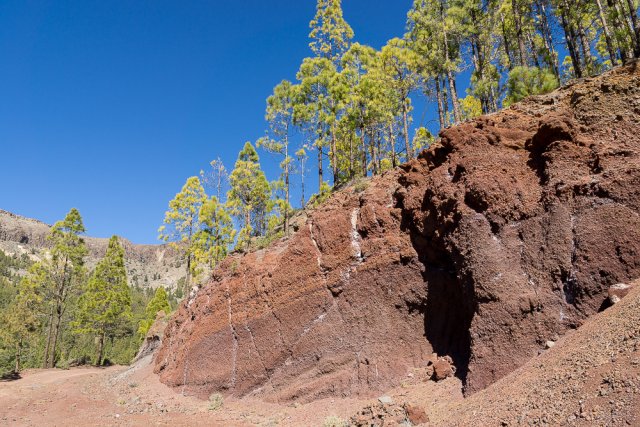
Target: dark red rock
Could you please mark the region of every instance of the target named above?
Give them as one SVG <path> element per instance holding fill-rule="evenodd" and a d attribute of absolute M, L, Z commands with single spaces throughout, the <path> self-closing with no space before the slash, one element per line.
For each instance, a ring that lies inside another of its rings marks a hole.
<path fill-rule="evenodd" d="M 416 406 L 409 405 L 405 405 L 405 409 L 407 416 L 408 420 L 410 421 L 413 426 L 417 426 L 424 425 L 429 423 L 429 418 L 426 413 L 424 409 Z"/>
<path fill-rule="evenodd" d="M 455 371 L 451 363 L 444 359 L 440 359 L 434 363 L 433 379 L 436 381 L 441 381 L 454 375 Z"/>
<path fill-rule="evenodd" d="M 263 251 L 229 257 L 215 272 L 211 282 L 181 306 L 167 328 L 155 369 L 164 383 L 204 397 L 216 391 L 282 401 L 377 392 L 398 384 L 411 368 L 422 366 L 433 352 L 451 357 L 468 394 L 484 388 L 538 354 L 541 342 L 576 327 L 600 309 L 610 286 L 640 277 L 640 120 L 633 106 L 640 97 L 640 67 L 630 66 L 571 86 L 544 97 L 534 97 L 506 111 L 443 131 L 440 142 L 401 168 L 371 180 L 366 191 L 342 190 L 309 216 L 308 224 L 292 236 Z M 603 82 L 619 90 L 602 92 Z"/>

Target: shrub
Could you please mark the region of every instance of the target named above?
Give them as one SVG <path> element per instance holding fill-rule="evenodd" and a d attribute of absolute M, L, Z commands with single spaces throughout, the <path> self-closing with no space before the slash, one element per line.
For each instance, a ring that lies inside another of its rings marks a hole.
<path fill-rule="evenodd" d="M 331 187 L 327 182 L 323 182 L 321 187 L 319 193 L 313 195 L 310 199 L 307 205 L 311 207 L 311 208 L 315 208 L 319 206 L 327 200 L 331 195 L 333 191 Z"/>
<path fill-rule="evenodd" d="M 356 193 L 360 193 L 365 192 L 369 185 L 369 181 L 365 178 L 360 178 L 354 185 L 354 190 Z"/>
<path fill-rule="evenodd" d="M 336 416 L 331 415 L 333 416 L 328 416 L 324 421 L 322 425 L 322 427 L 347 427 L 348 423 L 342 419 Z"/>
<path fill-rule="evenodd" d="M 208 409 L 211 411 L 216 411 L 223 407 L 223 397 L 220 393 L 215 393 L 209 396 L 209 405 Z"/>
<path fill-rule="evenodd" d="M 504 103 L 507 107 L 529 96 L 544 94 L 552 91 L 559 86 L 558 80 L 554 74 L 547 70 L 535 67 L 515 67 L 509 74 L 507 85 L 507 96 Z"/>

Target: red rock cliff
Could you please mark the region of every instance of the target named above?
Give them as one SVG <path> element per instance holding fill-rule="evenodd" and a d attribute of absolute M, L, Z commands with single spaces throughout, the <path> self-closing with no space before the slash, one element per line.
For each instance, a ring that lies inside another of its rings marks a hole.
<path fill-rule="evenodd" d="M 358 194 L 353 188 L 339 192 L 309 217 L 307 224 L 290 237 L 263 251 L 228 258 L 216 271 L 210 283 L 182 305 L 170 323 L 156 361 L 156 371 L 165 383 L 205 397 L 217 390 L 240 396 L 251 394 L 270 400 L 312 399 L 378 391 L 398 383 L 411 367 L 421 366 L 431 352 L 452 356 L 468 393 L 482 389 L 534 357 L 547 341 L 577 326 L 602 306 L 608 286 L 640 277 L 640 72 L 635 65 L 571 85 L 546 96 L 529 99 L 509 110 L 444 131 L 440 143 L 400 169 L 372 180 L 366 190 Z"/>

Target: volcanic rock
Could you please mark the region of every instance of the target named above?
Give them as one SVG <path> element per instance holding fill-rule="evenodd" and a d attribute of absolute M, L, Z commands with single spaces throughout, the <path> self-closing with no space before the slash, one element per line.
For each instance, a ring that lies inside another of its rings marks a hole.
<path fill-rule="evenodd" d="M 434 363 L 433 377 L 432 378 L 436 381 L 441 381 L 445 379 L 453 376 L 455 372 L 455 368 L 454 367 L 449 360 L 445 359 L 446 358 L 442 358 Z"/>
<path fill-rule="evenodd" d="M 426 413 L 425 410 L 419 407 L 410 405 L 405 405 L 405 410 L 407 414 L 408 419 L 413 426 L 417 426 L 424 425 L 429 423 L 429 418 Z"/>
<path fill-rule="evenodd" d="M 157 313 L 156 318 L 147 333 L 138 353 L 134 359 L 134 363 L 149 355 L 153 355 L 161 345 L 165 330 L 168 323 L 168 319 L 165 312 L 161 310 Z"/>
<path fill-rule="evenodd" d="M 632 290 L 633 286 L 622 283 L 618 283 L 611 286 L 608 290 L 608 299 L 611 304 L 615 304 L 619 302 L 623 298 L 628 295 L 631 290 Z"/>
<path fill-rule="evenodd" d="M 533 97 L 504 111 L 443 131 L 439 141 L 416 159 L 371 181 L 363 192 L 350 187 L 338 192 L 308 217 L 306 226 L 265 250 L 228 257 L 214 273 L 211 281 L 181 306 L 170 322 L 155 362 L 162 382 L 205 398 L 215 392 L 283 401 L 375 393 L 399 384 L 411 369 L 423 364 L 433 352 L 451 357 L 468 394 L 483 389 L 538 355 L 549 337 L 563 335 L 599 311 L 612 284 L 627 283 L 640 276 L 640 118 L 634 108 L 640 98 L 640 72 L 636 63 L 595 78 L 579 81 L 546 96 Z"/>

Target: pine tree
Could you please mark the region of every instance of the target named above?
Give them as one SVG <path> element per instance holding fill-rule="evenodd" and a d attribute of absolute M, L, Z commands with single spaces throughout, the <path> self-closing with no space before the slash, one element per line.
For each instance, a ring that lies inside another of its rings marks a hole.
<path fill-rule="evenodd" d="M 220 202 L 216 196 L 213 196 L 202 205 L 200 210 L 199 217 L 203 227 L 196 235 L 194 239 L 194 262 L 193 264 L 196 268 L 193 273 L 197 278 L 200 266 L 206 265 L 209 268 L 213 268 L 227 256 L 228 250 L 234 240 L 236 234 L 234 229 L 232 220 L 223 203 Z"/>
<path fill-rule="evenodd" d="M 280 167 L 282 171 L 282 178 L 285 196 L 283 213 L 285 234 L 289 229 L 290 205 L 290 178 L 292 162 L 292 158 L 290 154 L 289 140 L 291 131 L 294 124 L 294 110 L 299 88 L 288 81 L 284 79 L 279 85 L 274 88 L 274 93 L 267 99 L 266 119 L 269 125 L 273 138 L 266 136 L 257 141 L 257 146 L 264 149 L 269 152 L 282 156 Z"/>
<path fill-rule="evenodd" d="M 318 184 L 320 189 L 324 187 L 323 162 L 325 148 L 329 146 L 329 155 L 333 173 L 334 185 L 338 182 L 338 160 L 337 137 L 338 114 L 341 107 L 339 100 L 334 97 L 335 91 L 334 85 L 338 76 L 338 69 L 342 55 L 349 49 L 354 34 L 352 29 L 344 18 L 341 4 L 341 0 L 318 0 L 316 14 L 310 24 L 311 31 L 309 35 L 311 40 L 310 47 L 316 58 L 304 59 L 297 76 L 301 89 L 296 110 L 296 121 L 304 127 L 307 132 L 315 135 L 314 146 L 317 150 L 318 166 Z"/>
<path fill-rule="evenodd" d="M 295 155 L 298 162 L 299 171 L 301 179 L 301 208 L 304 208 L 306 203 L 305 196 L 305 180 L 306 168 L 305 164 L 308 157 L 304 148 L 302 148 L 295 152 Z"/>
<path fill-rule="evenodd" d="M 462 31 L 449 16 L 449 10 L 444 0 L 414 0 L 413 7 L 408 15 L 408 32 L 405 36 L 412 48 L 421 57 L 419 70 L 425 80 L 431 80 L 435 88 L 441 128 L 445 127 L 449 101 L 453 111 L 454 123 L 458 123 L 460 119 L 460 110 L 455 75 L 458 69 L 459 53 L 459 39 Z"/>
<path fill-rule="evenodd" d="M 71 300 L 75 297 L 84 279 L 84 261 L 87 251 L 84 241 L 80 236 L 85 230 L 80 213 L 74 208 L 69 211 L 64 220 L 54 224 L 47 239 L 52 246 L 50 259 L 43 264 L 46 272 L 44 285 L 45 300 L 49 303 L 50 309 L 47 324 L 47 334 L 43 365 L 46 368 L 54 368 L 56 361 L 56 354 L 60 337 L 63 329 L 65 316 Z"/>
<path fill-rule="evenodd" d="M 158 287 L 155 292 L 154 297 L 150 300 L 145 309 L 145 318 L 140 322 L 138 332 L 141 336 L 145 336 L 149 330 L 156 318 L 157 314 L 161 311 L 168 315 L 171 311 L 167 293 L 164 287 Z"/>
<path fill-rule="evenodd" d="M 349 90 L 346 96 L 346 106 L 344 119 L 359 141 L 356 148 L 351 144 L 349 150 L 349 159 L 350 179 L 357 175 L 367 176 L 369 168 L 369 158 L 375 164 L 374 156 L 370 156 L 370 152 L 373 145 L 373 129 L 381 118 L 380 98 L 384 92 L 384 86 L 375 74 L 370 72 L 380 66 L 378 62 L 380 58 L 372 47 L 354 43 L 342 58 L 342 76 Z M 356 173 L 356 157 L 360 157 L 360 173 Z"/>
<path fill-rule="evenodd" d="M 229 212 L 239 220 L 242 226 L 238 236 L 237 247 L 248 249 L 251 237 L 264 235 L 267 223 L 267 218 L 270 196 L 270 187 L 265 175 L 260 166 L 258 154 L 251 143 L 247 142 L 239 154 L 233 171 L 230 176 L 230 189 L 227 196 L 227 205 Z"/>
<path fill-rule="evenodd" d="M 484 113 L 494 112 L 498 110 L 500 74 L 498 67 L 494 62 L 498 55 L 498 46 L 495 29 L 499 22 L 498 5 L 497 0 L 452 0 L 450 3 L 449 16 L 459 29 L 462 41 L 466 42 L 470 48 L 470 58 L 473 68 L 471 80 L 470 94 L 479 99 Z"/>
<path fill-rule="evenodd" d="M 221 201 L 222 199 L 223 190 L 228 182 L 228 175 L 227 170 L 222 160 L 218 156 L 218 158 L 210 162 L 211 172 L 207 173 L 201 169 L 200 174 L 200 180 L 204 189 L 213 189 L 218 200 Z"/>
<path fill-rule="evenodd" d="M 316 14 L 314 18 L 310 23 L 311 32 L 309 36 L 311 39 L 310 48 L 317 57 L 328 59 L 336 65 L 344 52 L 349 48 L 350 42 L 354 35 L 353 31 L 344 18 L 341 4 L 341 0 L 318 0 Z"/>
<path fill-rule="evenodd" d="M 159 238 L 166 242 L 171 242 L 173 247 L 182 252 L 186 258 L 186 265 L 185 294 L 190 290 L 193 268 L 192 263 L 193 259 L 194 241 L 196 235 L 201 229 L 201 223 L 199 217 L 200 210 L 207 197 L 198 177 L 190 177 L 180 191 L 169 203 L 169 209 L 165 214 L 164 225 L 159 228 Z"/>
<path fill-rule="evenodd" d="M 127 279 L 124 257 L 124 250 L 118 241 L 117 237 L 113 236 L 109 241 L 105 256 L 99 261 L 82 294 L 78 301 L 78 306 L 74 323 L 76 332 L 78 333 L 94 335 L 97 339 L 97 348 L 96 365 L 101 366 L 103 361 L 105 338 L 114 336 L 124 324 L 130 323 L 131 317 L 131 297 Z"/>
<path fill-rule="evenodd" d="M 418 68 L 419 59 L 414 50 L 409 49 L 405 40 L 396 38 L 389 41 L 382 49 L 380 54 L 382 71 L 388 78 L 390 88 L 396 99 L 401 110 L 406 154 L 408 159 L 413 157 L 413 152 L 410 141 L 409 132 L 409 120 L 410 100 L 409 95 L 420 86 L 421 80 L 417 72 Z"/>
<path fill-rule="evenodd" d="M 601 23 L 603 31 L 603 36 L 605 40 L 608 55 L 612 66 L 616 66 L 618 63 L 617 55 L 613 37 L 610 28 L 609 19 L 605 10 L 603 6 L 602 0 L 595 0 L 598 10 L 598 17 Z"/>
<path fill-rule="evenodd" d="M 337 71 L 335 66 L 328 58 L 305 58 L 296 76 L 299 81 L 298 94 L 294 108 L 294 120 L 306 134 L 313 135 L 313 145 L 317 152 L 318 184 L 321 188 L 324 181 L 324 156 L 326 147 L 335 142 L 334 134 L 334 128 L 336 116 L 335 109 L 338 101 L 332 98 L 332 87 L 337 76 Z M 337 172 L 337 168 L 334 168 L 334 181 Z M 332 145 L 330 152 L 335 153 L 335 149 Z M 332 163 L 334 166 L 336 160 L 332 159 Z"/>
<path fill-rule="evenodd" d="M 46 320 L 47 312 L 47 306 L 44 300 L 44 288 L 43 284 L 48 282 L 48 273 L 44 268 L 42 263 L 35 263 L 29 270 L 26 276 L 21 280 L 18 294 L 0 315 L 0 322 L 3 326 L 0 330 L 0 340 L 6 344 L 14 347 L 14 372 L 20 372 L 23 352 L 25 346 L 37 333 L 41 324 Z"/>
<path fill-rule="evenodd" d="M 529 96 L 547 93 L 557 88 L 559 83 L 555 76 L 551 73 L 545 70 L 535 67 L 516 67 L 510 72 L 507 84 L 507 96 L 505 100 L 505 105 L 508 106 Z"/>

